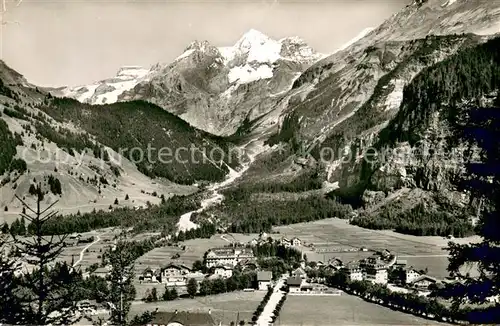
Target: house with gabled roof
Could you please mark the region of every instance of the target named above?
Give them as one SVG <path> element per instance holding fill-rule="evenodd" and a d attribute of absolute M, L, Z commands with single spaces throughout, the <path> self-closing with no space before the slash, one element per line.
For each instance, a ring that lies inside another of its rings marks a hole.
<path fill-rule="evenodd" d="M 291 244 L 293 247 L 297 247 L 302 245 L 302 241 L 297 237 L 295 237 L 291 239 Z"/>
<path fill-rule="evenodd" d="M 161 268 L 161 282 L 163 283 L 176 282 L 185 282 L 186 280 L 186 275 L 191 272 L 190 268 L 182 264 L 177 264 L 171 263 Z"/>
<path fill-rule="evenodd" d="M 303 279 L 307 278 L 307 274 L 303 268 L 300 267 L 292 271 L 291 275 L 299 277 Z"/>
<path fill-rule="evenodd" d="M 272 272 L 270 271 L 261 271 L 257 272 L 257 279 L 258 289 L 261 290 L 266 290 L 271 286 L 272 278 Z"/>
<path fill-rule="evenodd" d="M 224 278 L 224 279 L 232 277 L 233 273 L 233 266 L 229 265 L 221 265 L 214 268 L 213 267 L 213 271 L 212 275 L 215 277 Z"/>
<path fill-rule="evenodd" d="M 437 284 L 438 282 L 439 281 L 435 278 L 427 275 L 423 275 L 415 279 L 410 283 L 409 283 L 411 287 L 412 287 L 419 290 L 429 290 L 429 286 L 433 284 Z"/>
<path fill-rule="evenodd" d="M 280 239 L 280 244 L 284 246 L 290 246 L 291 244 L 291 243 L 290 239 L 289 239 L 285 237 L 284 237 Z"/>
<path fill-rule="evenodd" d="M 302 277 L 295 276 L 291 276 L 293 277 L 288 277 L 286 282 L 288 289 L 290 293 L 296 292 L 300 292 L 301 290 L 301 288 L 304 283 L 304 279 L 300 278 Z"/>
<path fill-rule="evenodd" d="M 416 279 L 417 279 L 423 275 L 415 269 L 410 267 L 405 272 L 405 282 L 406 284 L 410 284 Z"/>
<path fill-rule="evenodd" d="M 343 262 L 340 258 L 336 257 L 332 257 L 334 258 L 330 258 L 327 263 L 326 266 L 338 267 L 339 269 L 342 265 L 343 267 Z"/>
<path fill-rule="evenodd" d="M 157 277 L 157 273 L 154 272 L 156 271 L 149 267 L 147 267 L 147 269 L 146 267 L 140 276 L 139 275 L 139 280 L 140 280 L 147 283 L 154 282 L 158 281 L 157 280 L 156 275 Z"/>
<path fill-rule="evenodd" d="M 111 270 L 111 265 L 105 265 L 107 266 L 97 268 L 97 269 L 90 273 L 90 275 L 105 278 L 110 274 Z"/>

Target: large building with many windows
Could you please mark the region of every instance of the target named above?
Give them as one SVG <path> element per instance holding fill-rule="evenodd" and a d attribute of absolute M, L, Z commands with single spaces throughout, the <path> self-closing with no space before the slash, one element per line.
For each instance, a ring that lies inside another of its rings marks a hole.
<path fill-rule="evenodd" d="M 229 248 L 217 248 L 211 249 L 207 252 L 206 259 L 206 265 L 208 268 L 220 266 L 229 266 L 227 265 L 235 266 L 239 263 L 245 261 L 252 260 L 255 258 L 253 252 L 251 248 L 236 248 L 233 247 Z"/>
<path fill-rule="evenodd" d="M 388 271 L 385 265 L 376 265 L 365 268 L 364 273 L 364 279 L 373 283 L 382 284 L 387 284 L 388 282 Z"/>
<path fill-rule="evenodd" d="M 363 270 L 358 263 L 354 262 L 350 262 L 345 266 L 343 266 L 341 270 L 347 277 L 349 281 L 362 281 L 363 279 Z"/>
<path fill-rule="evenodd" d="M 363 260 L 360 265 L 363 270 L 363 279 L 369 281 L 373 283 L 382 284 L 388 284 L 388 272 L 387 267 L 383 260 L 382 260 L 377 256 L 372 256 L 374 257 L 369 257 Z"/>

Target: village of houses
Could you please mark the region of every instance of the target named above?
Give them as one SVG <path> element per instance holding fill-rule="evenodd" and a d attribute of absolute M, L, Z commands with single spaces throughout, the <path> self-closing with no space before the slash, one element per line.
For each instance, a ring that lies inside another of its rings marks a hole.
<path fill-rule="evenodd" d="M 317 275 L 316 271 L 344 272 L 350 281 L 359 281 L 366 280 L 374 283 L 387 285 L 393 291 L 409 292 L 413 291 L 425 295 L 429 293 L 435 285 L 445 282 L 449 282 L 453 280 L 445 279 L 440 281 L 433 277 L 426 275 L 424 271 L 419 271 L 407 265 L 405 260 L 398 260 L 395 254 L 386 250 L 382 252 L 374 252 L 373 256 L 357 261 L 351 261 L 345 262 L 338 258 L 331 258 L 324 262 L 320 261 L 308 261 L 302 260 L 299 267 L 290 272 L 285 282 L 290 294 L 295 295 L 305 294 L 312 295 L 340 295 L 342 291 L 330 289 L 320 284 L 322 278 L 307 276 Z M 169 288 L 175 288 L 180 293 L 185 293 L 188 280 L 193 278 L 199 283 L 205 279 L 213 280 L 221 278 L 226 279 L 232 277 L 234 269 L 238 269 L 242 271 L 254 271 L 256 275 L 254 288 L 245 289 L 245 291 L 259 290 L 263 291 L 273 286 L 281 275 L 272 275 L 271 271 L 261 269 L 253 252 L 252 247 L 269 240 L 266 234 L 262 234 L 258 237 L 245 244 L 237 243 L 222 247 L 208 249 L 204 257 L 200 257 L 203 262 L 205 268 L 196 270 L 182 263 L 170 262 L 157 269 L 146 266 L 139 275 L 135 275 L 139 284 L 162 284 Z M 281 238 L 278 242 L 282 245 L 300 250 L 306 245 L 298 238 Z M 110 269 L 106 267 L 100 267 L 88 275 L 105 277 Z M 359 251 L 368 251 L 368 248 L 360 248 Z M 394 274 L 398 277 L 389 277 Z"/>
<path fill-rule="evenodd" d="M 249 273 L 255 277 L 251 286 L 241 290 L 245 292 L 264 291 L 273 291 L 272 296 L 277 296 L 266 303 L 276 305 L 285 295 L 298 296 L 304 296 L 304 301 L 309 296 L 339 296 L 343 294 L 342 290 L 331 288 L 327 286 L 323 275 L 338 272 L 343 273 L 349 281 L 368 281 L 385 286 L 392 291 L 408 293 L 412 292 L 426 297 L 434 289 L 454 280 L 449 279 L 439 280 L 433 277 L 426 275 L 425 271 L 415 269 L 407 265 L 406 261 L 397 258 L 396 254 L 387 250 L 379 251 L 373 251 L 373 255 L 359 260 L 345 261 L 335 257 L 322 261 L 312 261 L 304 257 L 298 265 L 281 275 L 273 275 L 272 271 L 259 266 L 259 260 L 254 254 L 255 247 L 267 242 L 272 242 L 287 248 L 292 248 L 301 253 L 308 250 L 312 245 L 305 242 L 298 238 L 288 239 L 284 237 L 272 240 L 267 234 L 262 234 L 246 243 L 238 242 L 233 242 L 221 247 L 208 248 L 204 255 L 199 258 L 199 263 L 192 266 L 176 261 L 175 257 L 171 257 L 164 265 L 159 262 L 160 267 L 141 266 L 140 272 L 135 275 L 135 281 L 136 287 L 175 289 L 179 299 L 186 298 L 188 280 L 195 279 L 199 285 L 205 280 L 226 280 L 232 277 L 234 273 Z M 92 315 L 96 313 L 98 304 L 86 302 L 81 305 L 83 311 L 87 314 Z M 110 272 L 107 266 L 98 268 L 87 274 L 104 277 Z M 356 251 L 364 251 L 368 256 L 372 250 L 366 248 L 357 248 Z"/>
<path fill-rule="evenodd" d="M 441 283 L 454 282 L 450 279 L 439 280 L 425 274 L 424 270 L 417 270 L 407 264 L 405 260 L 398 260 L 397 256 L 386 250 L 382 252 L 377 252 L 371 257 L 357 261 L 344 262 L 338 258 L 332 258 L 325 262 L 319 261 L 301 261 L 301 266 L 291 271 L 285 283 L 289 290 L 289 294 L 311 294 L 340 295 L 341 291 L 332 291 L 314 282 L 321 279 L 316 277 L 308 277 L 308 275 L 315 275 L 314 271 L 344 272 L 350 281 L 361 281 L 366 280 L 374 283 L 386 285 L 394 291 L 408 292 L 413 291 L 425 295 Z M 231 278 L 235 269 L 256 271 L 255 290 L 266 290 L 274 285 L 275 281 L 281 275 L 272 275 L 271 271 L 262 270 L 258 265 L 257 260 L 253 253 L 252 248 L 262 242 L 268 241 L 265 234 L 245 245 L 241 243 L 225 247 L 211 248 L 206 252 L 204 260 L 206 273 L 183 264 L 170 262 L 158 269 L 146 267 L 138 278 L 140 283 L 161 283 L 169 287 L 176 287 L 181 293 L 185 290 L 188 280 L 192 278 L 198 281 L 205 279 Z M 282 237 L 279 241 L 282 245 L 299 249 L 304 245 L 299 238 L 286 239 Z M 399 277 L 390 279 L 391 272 Z M 365 247 L 359 251 L 368 251 Z"/>

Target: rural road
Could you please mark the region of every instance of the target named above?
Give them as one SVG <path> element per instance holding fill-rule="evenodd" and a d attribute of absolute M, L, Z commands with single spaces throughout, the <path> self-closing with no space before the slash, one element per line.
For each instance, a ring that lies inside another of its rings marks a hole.
<path fill-rule="evenodd" d="M 97 243 L 101 240 L 100 235 L 95 236 L 97 237 L 96 240 L 89 244 L 81 250 L 78 261 L 75 262 L 72 267 L 76 267 L 79 263 L 80 264 L 83 259 L 84 255 L 84 254 L 89 248 Z"/>
<path fill-rule="evenodd" d="M 261 314 L 258 319 L 256 325 L 259 326 L 266 326 L 270 325 L 273 313 L 277 305 L 283 296 L 287 294 L 281 290 L 285 282 L 286 276 L 282 276 L 277 282 L 269 299 Z"/>

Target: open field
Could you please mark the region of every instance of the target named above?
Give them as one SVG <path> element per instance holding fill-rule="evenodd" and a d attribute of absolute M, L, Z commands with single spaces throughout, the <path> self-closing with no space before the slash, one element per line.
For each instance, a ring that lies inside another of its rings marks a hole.
<path fill-rule="evenodd" d="M 400 234 L 396 232 L 364 229 L 350 224 L 345 220 L 332 218 L 314 222 L 289 225 L 274 228 L 282 235 L 290 238 L 295 236 L 308 243 L 313 243 L 316 248 L 347 248 L 351 247 L 360 248 L 365 247 L 371 250 L 380 250 L 387 249 L 397 254 L 399 258 L 407 260 L 409 266 L 413 266 L 420 270 L 428 267 L 430 276 L 443 277 L 448 275 L 446 269 L 448 262 L 446 247 L 450 240 L 440 237 L 422 237 Z M 368 252 L 315 252 L 308 248 L 303 248 L 309 260 L 319 260 L 324 261 L 334 257 L 338 257 L 345 261 L 363 258 L 372 253 Z M 477 236 L 463 239 L 453 239 L 453 241 L 462 243 L 479 241 Z"/>
<path fill-rule="evenodd" d="M 163 294 L 165 291 L 165 284 L 161 283 L 141 283 L 137 280 L 138 274 L 136 274 L 134 285 L 136 291 L 136 295 L 135 299 L 138 300 L 142 300 L 146 295 L 147 291 L 153 289 L 151 288 L 156 288 L 158 297 L 161 298 Z M 186 292 L 184 291 L 178 287 L 176 289 L 178 293 L 178 294 L 182 294 Z"/>
<path fill-rule="evenodd" d="M 181 299 L 173 301 L 164 301 L 152 303 L 134 302 L 131 307 L 130 316 L 148 311 L 154 311 L 157 307 L 159 311 L 201 311 L 206 312 L 210 309 L 217 326 L 221 321 L 223 325 L 229 325 L 231 321 L 235 321 L 239 311 L 240 320 L 250 321 L 253 313 L 265 294 L 265 291 L 256 291 L 254 292 L 236 292 L 197 298 L 193 299 Z"/>
<path fill-rule="evenodd" d="M 157 269 L 170 263 L 183 264 L 191 268 L 193 264 L 196 260 L 203 260 L 204 253 L 211 248 L 226 246 L 233 241 L 246 243 L 259 235 L 255 234 L 251 235 L 235 234 L 225 234 L 223 235 L 217 234 L 208 239 L 194 239 L 180 242 L 179 246 L 162 247 L 154 249 L 137 259 L 135 263 L 135 285 L 137 293 L 136 298 L 139 299 L 143 298 L 147 290 L 155 287 L 160 295 L 164 293 L 164 284 L 148 283 L 142 283 L 137 279 L 147 267 Z M 180 256 L 174 260 L 173 256 L 178 253 Z M 184 245 L 186 250 L 181 250 Z M 178 289 L 181 294 L 183 289 Z"/>
<path fill-rule="evenodd" d="M 290 326 L 301 325 L 305 326 L 320 325 L 322 326 L 327 325 L 444 325 L 446 324 L 420 318 L 364 301 L 357 297 L 342 293 L 342 296 L 288 296 L 283 307 L 279 317 L 274 324 L 279 325 Z"/>
<path fill-rule="evenodd" d="M 93 244 L 85 250 L 82 261 L 77 265 L 83 272 L 91 265 L 95 263 L 101 263 L 101 256 L 104 251 L 113 244 L 113 239 L 120 231 L 110 228 L 95 231 L 81 233 L 81 238 L 84 239 L 94 236 L 94 240 L 100 239 L 98 242 Z M 91 243 L 83 243 L 76 246 L 71 246 L 65 247 L 60 258 L 58 259 L 71 263 L 71 261 L 77 262 L 83 249 Z"/>

